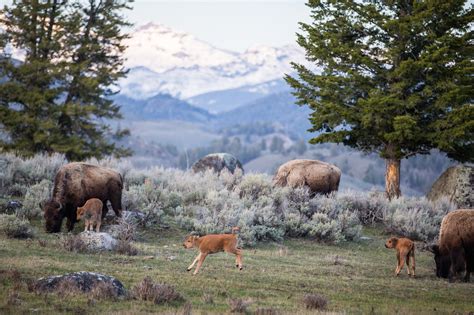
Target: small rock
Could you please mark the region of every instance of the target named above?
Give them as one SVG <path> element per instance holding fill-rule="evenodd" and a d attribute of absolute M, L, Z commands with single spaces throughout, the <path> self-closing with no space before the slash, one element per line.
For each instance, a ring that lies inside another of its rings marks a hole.
<path fill-rule="evenodd" d="M 79 290 L 85 293 L 89 292 L 95 288 L 101 283 L 112 287 L 116 296 L 117 297 L 125 295 L 126 291 L 123 285 L 120 281 L 113 277 L 106 275 L 90 272 L 81 271 L 57 276 L 51 276 L 38 279 L 34 285 L 34 290 L 39 293 L 48 292 L 53 292 L 59 290 L 64 289 L 64 283 L 74 286 Z"/>
<path fill-rule="evenodd" d="M 167 260 L 172 261 L 176 259 L 176 256 L 169 256 L 168 255 Z"/>
<path fill-rule="evenodd" d="M 366 236 L 362 236 L 361 238 L 360 236 L 360 240 L 364 240 L 362 241 L 368 240 L 372 240 L 372 238 Z"/>
<path fill-rule="evenodd" d="M 154 256 L 143 256 L 142 258 L 143 260 L 147 260 L 154 259 Z"/>
<path fill-rule="evenodd" d="M 21 202 L 16 200 L 11 200 L 6 203 L 1 205 L 0 208 L 1 211 L 0 212 L 10 214 L 14 214 L 17 210 L 18 209 L 22 208 L 22 206 L 23 206 Z"/>

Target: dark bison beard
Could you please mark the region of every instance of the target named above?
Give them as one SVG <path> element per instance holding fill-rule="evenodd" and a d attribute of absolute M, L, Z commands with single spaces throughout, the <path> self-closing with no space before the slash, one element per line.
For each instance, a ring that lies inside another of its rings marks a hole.
<path fill-rule="evenodd" d="M 46 232 L 51 233 L 57 233 L 61 232 L 61 227 L 64 217 L 61 217 L 61 218 L 57 220 L 53 219 L 49 220 L 46 221 Z"/>

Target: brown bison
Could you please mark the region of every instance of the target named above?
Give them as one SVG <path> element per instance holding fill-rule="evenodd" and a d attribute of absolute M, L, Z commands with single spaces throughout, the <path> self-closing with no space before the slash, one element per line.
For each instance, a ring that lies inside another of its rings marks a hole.
<path fill-rule="evenodd" d="M 67 164 L 60 168 L 55 178 L 53 191 L 51 199 L 40 204 L 44 212 L 44 217 L 46 221 L 46 231 L 52 233 L 60 232 L 63 219 L 67 217 L 67 227 L 68 231 L 72 230 L 77 219 L 76 217 L 77 207 L 82 206 L 88 200 L 92 198 L 99 198 L 103 203 L 102 217 L 105 217 L 108 210 L 106 201 L 110 201 L 115 214 L 119 217 L 121 216 L 121 202 L 123 183 L 122 176 L 116 171 L 103 167 L 76 162 Z"/>
<path fill-rule="evenodd" d="M 232 228 L 232 234 L 211 234 L 204 236 L 190 235 L 186 237 L 183 244 L 184 248 L 189 249 L 194 247 L 199 249 L 199 253 L 192 263 L 187 269 L 189 272 L 197 262 L 197 265 L 193 275 L 196 275 L 199 271 L 205 259 L 208 255 L 224 251 L 236 255 L 236 267 L 242 270 L 243 266 L 242 263 L 242 249 L 237 247 L 237 242 L 238 242 L 236 233 L 240 230 L 236 227 Z"/>
<path fill-rule="evenodd" d="M 397 266 L 395 271 L 397 277 L 403 268 L 405 261 L 407 266 L 407 275 L 415 277 L 415 245 L 413 241 L 407 238 L 402 238 L 392 237 L 385 242 L 385 247 L 390 249 L 395 248 L 397 253 Z"/>
<path fill-rule="evenodd" d="M 474 272 L 474 210 L 462 209 L 451 212 L 444 217 L 441 224 L 439 239 L 438 244 L 431 247 L 431 251 L 433 252 L 436 265 L 436 273 L 438 277 L 448 278 L 451 280 L 458 278 L 465 271 L 464 281 L 469 282 L 470 278 L 470 272 Z"/>
<path fill-rule="evenodd" d="M 100 232 L 100 227 L 102 222 L 101 218 L 103 209 L 103 204 L 101 200 L 97 198 L 94 198 L 87 200 L 85 204 L 81 207 L 77 207 L 77 221 L 80 221 L 84 216 L 85 226 L 84 231 L 92 231 L 95 224 L 96 227 L 96 232 Z"/>
<path fill-rule="evenodd" d="M 339 168 L 331 164 L 315 160 L 306 160 L 298 159 L 287 162 L 279 167 L 273 179 L 274 184 L 278 186 L 284 186 L 297 187 L 306 186 L 310 189 L 312 193 L 319 193 L 326 194 L 338 190 L 341 174 L 341 172 Z"/>

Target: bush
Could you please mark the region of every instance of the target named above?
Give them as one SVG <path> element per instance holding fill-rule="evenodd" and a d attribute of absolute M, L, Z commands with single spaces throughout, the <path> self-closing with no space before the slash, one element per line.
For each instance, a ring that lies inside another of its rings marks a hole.
<path fill-rule="evenodd" d="M 129 226 L 121 224 L 115 229 L 121 240 L 132 240 L 138 227 L 147 227 L 162 223 L 165 216 L 173 218 L 180 227 L 203 234 L 230 232 L 231 227 L 238 225 L 241 229 L 239 237 L 243 245 L 253 245 L 260 241 L 280 241 L 285 237 L 309 237 L 321 242 L 336 243 L 343 241 L 358 240 L 362 225 L 383 225 L 388 232 L 424 241 L 429 241 L 437 237 L 441 218 L 456 207 L 447 201 L 432 203 L 423 198 L 401 198 L 390 201 L 381 193 L 339 192 L 335 194 L 311 196 L 307 188 L 289 188 L 273 187 L 271 177 L 263 174 L 232 174 L 222 171 L 220 175 L 210 171 L 196 174 L 191 172 L 157 167 L 139 171 L 133 168 L 129 160 L 106 159 L 102 160 L 91 159 L 87 162 L 113 168 L 121 172 L 124 177 L 125 187 L 123 194 L 123 205 L 125 209 L 142 213 L 141 219 Z M 19 215 L 28 218 L 40 215 L 36 203 L 48 195 L 52 183 L 50 181 L 59 167 L 66 162 L 62 155 L 40 155 L 24 160 L 11 154 L 2 154 L 0 158 L 0 193 L 6 191 L 8 187 L 14 187 L 18 194 L 25 194 L 25 204 Z"/>
<path fill-rule="evenodd" d="M 431 241 L 437 238 L 442 219 L 447 213 L 455 209 L 455 205 L 451 203 L 445 198 L 433 203 L 424 198 L 399 198 L 387 203 L 384 209 L 383 222 L 388 232 L 408 237 L 415 240 L 424 241 Z"/>
<path fill-rule="evenodd" d="M 233 312 L 242 313 L 247 313 L 248 306 L 253 302 L 250 300 L 245 300 L 238 298 L 236 299 L 229 299 L 228 303 L 229 301 L 230 312 L 235 313 Z"/>
<path fill-rule="evenodd" d="M 65 155 L 55 154 L 50 155 L 46 154 L 38 154 L 30 158 L 23 159 L 10 153 L 4 153 L 0 155 L 0 193 L 13 186 L 20 187 L 32 186 L 42 181 L 43 179 L 52 180 L 60 167 L 66 163 Z"/>
<path fill-rule="evenodd" d="M 34 185 L 28 188 L 24 200 L 23 207 L 17 211 L 17 215 L 23 217 L 30 219 L 36 218 L 42 216 L 42 211 L 40 208 L 39 203 L 50 198 L 53 183 L 50 180 L 44 179 L 39 183 Z"/>
<path fill-rule="evenodd" d="M 324 296 L 317 294 L 306 294 L 303 298 L 302 302 L 307 309 L 316 310 L 325 310 L 327 306 L 328 302 L 328 301 Z"/>
<path fill-rule="evenodd" d="M 19 218 L 14 215 L 0 214 L 0 233 L 1 233 L 10 238 L 17 238 L 21 239 L 30 238 L 34 237 L 34 233 L 33 229 L 30 224 L 30 222 L 26 219 Z"/>
<path fill-rule="evenodd" d="M 123 205 L 125 209 L 134 211 L 138 211 L 144 213 L 147 218 L 143 223 L 146 225 L 156 224 L 160 223 L 164 214 L 162 208 L 162 204 L 160 200 L 161 192 L 150 182 L 145 183 L 147 184 L 130 186 L 128 191 L 124 191 L 123 200 Z"/>
<path fill-rule="evenodd" d="M 162 304 L 166 303 L 179 302 L 184 300 L 181 294 L 176 291 L 174 287 L 166 284 L 154 283 L 151 277 L 147 276 L 138 284 L 132 288 L 131 292 L 131 296 L 135 299 L 147 301 L 152 301 L 156 304 Z"/>
<path fill-rule="evenodd" d="M 115 252 L 122 255 L 134 256 L 138 255 L 138 249 L 132 245 L 129 241 L 119 240 L 117 243 L 117 244 L 114 249 Z"/>

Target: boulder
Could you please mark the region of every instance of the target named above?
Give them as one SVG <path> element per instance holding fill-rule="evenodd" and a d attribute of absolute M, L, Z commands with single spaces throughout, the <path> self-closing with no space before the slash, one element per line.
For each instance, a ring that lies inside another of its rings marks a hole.
<path fill-rule="evenodd" d="M 233 174 L 236 170 L 240 170 L 243 175 L 243 168 L 239 160 L 234 156 L 230 154 L 226 153 L 217 153 L 213 154 L 210 154 L 202 158 L 192 165 L 192 169 L 195 173 L 204 172 L 208 170 L 212 170 L 215 172 L 220 174 L 222 170 L 226 169 Z"/>
<path fill-rule="evenodd" d="M 448 168 L 434 183 L 427 196 L 428 200 L 435 201 L 442 197 L 446 197 L 452 202 L 456 204 L 458 208 L 474 208 L 474 165 L 456 165 Z"/>
<path fill-rule="evenodd" d="M 117 244 L 117 240 L 110 235 L 109 233 L 88 231 L 89 232 L 83 232 L 77 235 L 83 241 L 86 246 L 88 250 L 95 251 L 100 251 L 113 250 Z"/>
<path fill-rule="evenodd" d="M 6 203 L 1 205 L 0 208 L 0 212 L 3 213 L 12 214 L 16 213 L 17 210 L 22 208 L 23 206 L 23 204 L 19 201 L 15 200 L 11 200 Z"/>
<path fill-rule="evenodd" d="M 34 290 L 39 293 L 48 292 L 55 292 L 67 289 L 73 290 L 75 289 L 87 293 L 97 288 L 112 291 L 112 294 L 116 297 L 124 296 L 126 292 L 125 288 L 121 282 L 115 278 L 107 275 L 90 272 L 80 271 L 82 272 L 76 272 L 63 275 L 44 277 L 37 280 L 34 285 Z"/>

